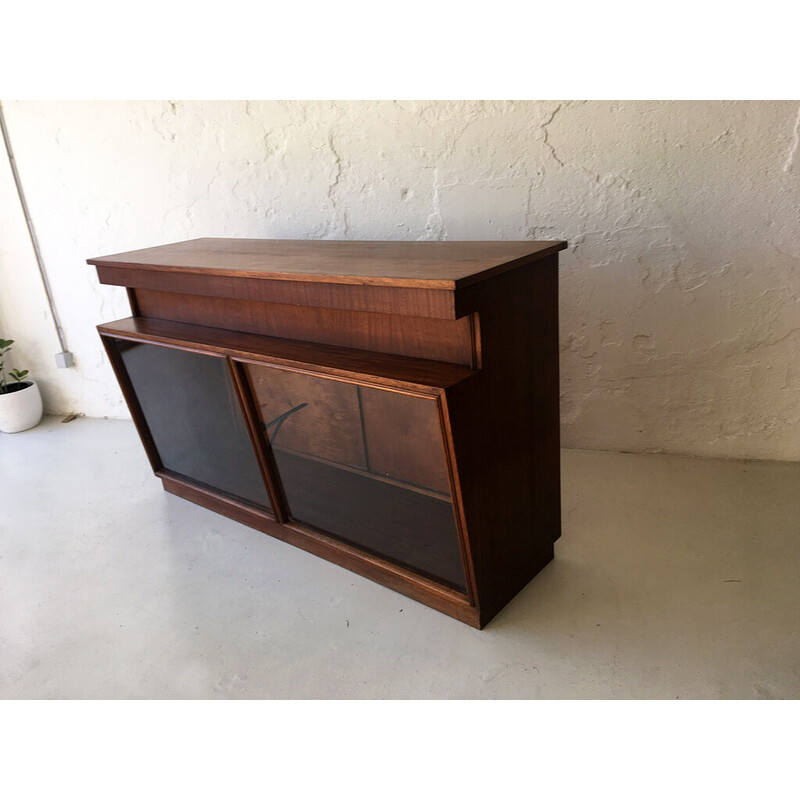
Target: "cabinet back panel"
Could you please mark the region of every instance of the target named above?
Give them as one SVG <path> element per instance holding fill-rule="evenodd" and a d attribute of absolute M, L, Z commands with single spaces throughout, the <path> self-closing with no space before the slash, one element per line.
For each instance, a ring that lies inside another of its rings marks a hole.
<path fill-rule="evenodd" d="M 255 395 L 266 430 L 282 447 L 339 463 L 363 469 L 367 468 L 358 399 L 359 387 L 354 384 L 340 381 L 310 378 L 307 374 L 252 365 L 249 370 Z M 288 412 L 288 416 L 281 422 L 281 418 Z"/>

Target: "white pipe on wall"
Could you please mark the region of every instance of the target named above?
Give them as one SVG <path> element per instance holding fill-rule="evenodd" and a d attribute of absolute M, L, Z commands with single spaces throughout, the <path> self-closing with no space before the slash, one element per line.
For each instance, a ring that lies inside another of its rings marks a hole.
<path fill-rule="evenodd" d="M 54 325 L 61 349 L 55 356 L 57 367 L 67 368 L 73 366 L 73 355 L 68 350 L 64 333 L 57 312 L 33 225 L 23 191 L 6 124 L 1 103 L 0 104 L 0 127 L 10 167 L 32 245 Z"/>

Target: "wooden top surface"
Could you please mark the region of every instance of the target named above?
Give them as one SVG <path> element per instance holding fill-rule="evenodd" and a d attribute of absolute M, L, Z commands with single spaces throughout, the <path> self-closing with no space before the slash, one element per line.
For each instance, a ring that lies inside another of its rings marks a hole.
<path fill-rule="evenodd" d="M 118 254 L 88 259 L 87 263 L 98 266 L 131 267 L 164 271 L 226 276 L 326 283 L 447 289 L 451 290 L 477 282 L 510 269 L 524 265 L 566 248 L 566 241 L 371 241 L 281 240 L 202 238 Z"/>

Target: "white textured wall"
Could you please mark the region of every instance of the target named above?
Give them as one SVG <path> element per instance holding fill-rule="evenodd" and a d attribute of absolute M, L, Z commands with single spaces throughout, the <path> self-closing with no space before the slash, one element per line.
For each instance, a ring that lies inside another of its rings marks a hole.
<path fill-rule="evenodd" d="M 562 254 L 561 313 L 563 443 L 573 447 L 800 460 L 800 119 L 797 102 L 138 102 L 5 102 L 4 107 L 19 166 L 76 369 L 55 370 L 52 356 L 58 349 L 6 163 L 0 165 L 0 335 L 17 339 L 16 362 L 40 378 L 48 410 L 100 416 L 127 415 L 94 329 L 97 323 L 129 314 L 123 289 L 100 286 L 85 258 L 200 236 L 383 239 L 566 238 L 571 248 Z"/>

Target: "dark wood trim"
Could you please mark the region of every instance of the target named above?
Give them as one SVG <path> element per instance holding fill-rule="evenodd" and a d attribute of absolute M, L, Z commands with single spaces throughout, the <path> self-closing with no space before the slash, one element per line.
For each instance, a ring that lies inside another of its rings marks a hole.
<path fill-rule="evenodd" d="M 398 308 L 410 316 L 456 320 L 454 291 L 445 289 L 401 288 L 378 286 L 316 283 L 237 276 L 227 273 L 215 279 L 214 293 L 219 297 L 279 304 L 337 309 L 378 313 L 398 313 Z M 208 288 L 209 276 L 188 271 L 171 270 L 167 271 L 135 265 L 121 266 L 97 266 L 99 283 L 169 292 L 202 295 Z"/>
<path fill-rule="evenodd" d="M 455 291 L 483 282 L 520 267 L 525 267 L 548 257 L 556 254 L 560 251 L 567 248 L 568 244 L 565 240 L 546 243 L 550 246 L 543 247 L 536 252 L 507 262 L 490 269 L 460 278 L 455 281 Z"/>
<path fill-rule="evenodd" d="M 258 450 L 262 453 L 269 477 L 270 497 L 273 498 L 274 508 L 278 510 L 283 523 L 290 520 L 289 506 L 269 439 L 263 427 L 263 419 L 250 373 L 246 366 L 246 362 L 234 361 L 234 363 L 243 383 L 244 394 L 247 398 L 253 424 L 254 424 Z"/>
<path fill-rule="evenodd" d="M 186 476 L 166 468 L 162 468 L 154 472 L 156 477 L 161 479 L 166 489 L 166 481 L 181 487 L 181 496 L 187 497 L 192 494 L 198 498 L 195 502 L 243 523 L 248 524 L 247 520 L 257 517 L 278 524 L 270 511 L 196 481 Z"/>
<path fill-rule="evenodd" d="M 410 482 L 391 478 L 376 472 L 368 468 L 364 469 L 336 462 L 329 459 L 281 446 L 274 447 L 279 453 L 300 458 L 323 465 L 333 467 L 340 471 L 359 476 L 381 483 L 448 503 L 452 501 L 451 494 L 438 491 Z"/>
<path fill-rule="evenodd" d="M 446 393 L 442 392 L 438 399 L 437 403 L 445 450 L 445 455 L 450 484 L 451 500 L 455 517 L 464 574 L 466 583 L 468 600 L 473 606 L 478 604 L 474 571 L 467 524 L 456 459 L 453 444 L 453 434 L 450 424 Z"/>
<path fill-rule="evenodd" d="M 475 344 L 472 318 L 446 319 L 305 306 L 297 306 L 203 295 L 159 291 L 137 288 L 136 293 L 140 316 L 273 337 L 332 345 L 356 349 L 465 365 L 474 368 L 474 354 Z"/>
<path fill-rule="evenodd" d="M 479 611 L 461 593 L 447 588 L 394 564 L 294 523 L 279 524 L 266 513 L 204 487 L 197 486 L 176 475 L 162 470 L 159 475 L 166 491 L 191 501 L 316 555 L 451 616 L 474 627 L 480 627 Z"/>
<path fill-rule="evenodd" d="M 131 310 L 131 314 L 133 317 L 137 317 L 141 315 L 140 310 L 136 289 L 130 287 L 126 287 L 126 291 L 130 306 Z"/>
<path fill-rule="evenodd" d="M 99 268 L 115 267 L 171 273 L 183 280 L 192 275 L 215 278 L 232 276 L 295 283 L 337 284 L 398 289 L 413 288 L 451 290 L 475 284 L 554 254 L 568 246 L 566 241 L 389 241 L 281 240 L 202 238 L 93 258 L 86 262 Z"/>
<path fill-rule="evenodd" d="M 163 465 L 154 440 L 147 424 L 139 402 L 119 353 L 110 335 L 106 335 L 101 332 L 100 337 L 123 395 L 153 471 L 157 472 L 162 469 Z"/>
<path fill-rule="evenodd" d="M 557 256 L 550 256 L 535 270 L 521 270 L 505 273 L 470 289 L 476 293 L 470 302 L 480 305 L 483 368 L 474 378 L 449 388 L 446 393 L 461 492 L 467 524 L 478 602 L 484 624 L 520 591 L 552 557 L 552 545 L 560 534 L 560 484 L 558 360 L 558 293 Z"/>
<path fill-rule="evenodd" d="M 124 339 L 162 344 L 188 350 L 232 357 L 238 360 L 265 363 L 362 382 L 367 378 L 377 385 L 411 389 L 426 393 L 445 388 L 474 375 L 475 371 L 461 365 L 358 350 L 262 336 L 155 319 L 129 318 L 97 326 L 100 333 Z"/>
<path fill-rule="evenodd" d="M 270 447 L 261 433 L 260 416 L 255 405 L 252 389 L 242 364 L 227 357 L 226 362 L 242 408 L 248 432 L 253 446 L 260 471 L 265 484 L 276 521 L 283 524 L 288 518 L 288 514 L 284 497 L 280 487 L 278 473 Z"/>
<path fill-rule="evenodd" d="M 481 333 L 480 324 L 480 314 L 474 311 L 470 316 L 470 332 L 472 356 L 471 365 L 474 370 L 481 370 L 483 366 Z"/>
<path fill-rule="evenodd" d="M 368 445 L 368 438 L 364 418 L 361 391 L 361 385 L 357 383 L 356 390 L 357 388 L 358 410 L 362 438 L 365 463 L 367 471 L 371 471 L 369 450 Z"/>

